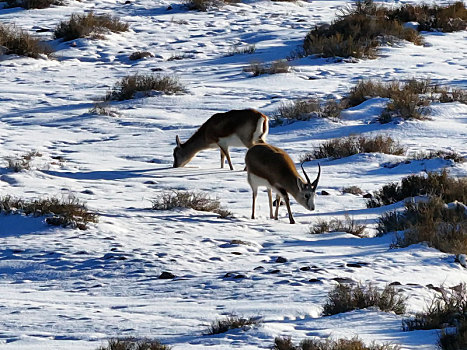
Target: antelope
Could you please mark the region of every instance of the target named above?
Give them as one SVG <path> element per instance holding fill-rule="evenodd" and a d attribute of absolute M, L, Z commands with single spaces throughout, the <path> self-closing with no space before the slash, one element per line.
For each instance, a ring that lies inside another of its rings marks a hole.
<path fill-rule="evenodd" d="M 303 167 L 303 162 L 301 165 L 306 181 L 299 175 L 291 158 L 285 151 L 277 147 L 265 143 L 263 144 L 258 144 L 250 148 L 246 154 L 245 159 L 247 171 L 247 177 L 253 193 L 252 200 L 252 213 L 251 218 L 255 219 L 255 207 L 258 187 L 263 186 L 267 187 L 269 202 L 270 218 L 278 219 L 278 214 L 281 198 L 284 199 L 288 212 L 290 224 L 296 223 L 291 212 L 289 197 L 290 193 L 300 205 L 311 211 L 315 209 L 314 199 L 321 171 L 320 165 L 318 164 L 319 170 L 316 178 L 312 184 Z M 273 216 L 272 190 L 276 191 L 276 206 L 275 215 Z"/>
<path fill-rule="evenodd" d="M 221 168 L 224 167 L 226 157 L 231 171 L 234 170 L 231 160 L 228 148 L 231 146 L 243 146 L 250 148 L 256 143 L 264 143 L 269 130 L 268 121 L 267 116 L 253 109 L 247 109 L 243 110 L 233 110 L 223 113 L 217 113 L 210 117 L 185 143 L 181 143 L 179 136 L 176 136 L 176 146 L 173 152 L 174 159 L 173 168 L 185 166 L 198 152 L 206 149 L 219 147 L 221 158 Z"/>

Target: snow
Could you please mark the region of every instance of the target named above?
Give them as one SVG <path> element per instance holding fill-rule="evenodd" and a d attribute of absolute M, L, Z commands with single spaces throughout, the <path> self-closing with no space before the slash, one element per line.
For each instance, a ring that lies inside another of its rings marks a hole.
<path fill-rule="evenodd" d="M 34 198 L 75 195 L 100 215 L 98 223 L 83 231 L 47 226 L 42 217 L 0 216 L 0 348 L 5 349 L 95 349 L 111 337 L 154 337 L 176 349 L 268 349 L 276 336 L 291 335 L 296 342 L 307 336 L 359 337 L 365 341 L 400 343 L 402 349 L 436 349 L 437 331 L 401 332 L 401 316 L 369 309 L 327 317 L 319 316 L 328 293 L 341 277 L 382 286 L 397 281 L 409 303 L 409 313 L 422 311 L 435 292 L 426 285 L 451 287 L 467 281 L 467 270 L 455 261 L 455 257 L 420 244 L 401 249 L 390 249 L 392 236 L 360 238 L 344 233 L 309 234 L 309 226 L 321 219 L 350 217 L 369 226 L 368 233 L 372 236 L 378 216 L 385 211 L 403 207 L 402 202 L 385 208 L 366 209 L 364 198 L 340 192 L 353 184 L 368 193 L 410 174 L 446 168 L 455 176 L 467 176 L 467 165 L 436 160 L 416 161 L 391 168 L 382 166 L 405 158 L 380 154 L 362 154 L 338 160 L 321 160 L 322 174 L 317 193 L 326 189 L 330 196 L 317 195 L 315 212 L 309 212 L 292 200 L 292 208 L 297 224 L 289 225 L 285 208 L 281 208 L 279 221 L 270 220 L 266 192 L 258 193 L 256 220 L 251 220 L 251 194 L 244 170 L 244 148 L 230 151 L 235 170 L 220 169 L 218 150 L 203 151 L 184 168 L 172 168 L 172 153 L 177 133 L 184 141 L 212 114 L 240 108 L 255 108 L 271 116 L 283 101 L 314 96 L 343 96 L 361 78 L 397 79 L 424 78 L 458 88 L 466 88 L 467 33 L 422 33 L 428 45 L 418 46 L 407 43 L 382 48 L 378 59 L 350 63 L 307 57 L 290 62 L 291 73 L 252 77 L 242 69 L 253 61 L 268 62 L 286 57 L 299 45 L 313 24 L 332 20 L 337 9 L 347 4 L 343 1 L 281 2 L 247 1 L 204 12 L 187 11 L 181 1 L 144 0 L 125 3 L 108 0 L 70 2 L 65 6 L 39 10 L 0 9 L 0 21 L 17 25 L 32 32 L 42 27 L 50 30 L 72 13 L 92 10 L 119 16 L 130 24 L 130 32 L 106 35 L 106 40 L 77 39 L 71 42 L 51 41 L 57 51 L 55 61 L 0 55 L 0 158 L 38 151 L 43 156 L 34 158 L 31 169 L 17 173 L 7 171 L 5 161 L 0 167 L 0 195 Z M 467 157 L 467 106 L 459 103 L 433 104 L 429 120 L 383 124 L 371 123 L 384 107 L 385 100 L 376 98 L 344 112 L 342 121 L 312 120 L 271 128 L 268 141 L 288 151 L 294 161 L 326 139 L 355 134 L 386 134 L 398 140 L 411 152 L 449 149 Z M 92 115 L 89 110 L 123 75 L 159 71 L 177 76 L 189 93 L 153 96 L 110 104 L 121 114 L 115 117 Z M 162 190 L 200 190 L 220 199 L 222 206 L 234 213 L 233 219 L 219 219 L 216 214 L 190 210 L 152 211 L 151 202 Z M 263 319 L 263 323 L 246 331 L 236 330 L 216 336 L 203 335 L 212 321 L 232 313 Z M 235 45 L 256 45 L 254 54 L 227 56 Z M 127 57 L 136 51 L 150 51 L 154 57 L 132 62 Z M 317 160 L 304 164 L 311 178 L 317 173 Z M 178 276 L 172 281 L 157 278 L 164 270 Z M 168 60 L 174 55 L 187 56 L 180 60 Z M 276 257 L 285 257 L 288 262 L 276 263 Z M 236 239 L 248 244 L 231 244 Z M 52 40 L 49 31 L 42 38 Z"/>

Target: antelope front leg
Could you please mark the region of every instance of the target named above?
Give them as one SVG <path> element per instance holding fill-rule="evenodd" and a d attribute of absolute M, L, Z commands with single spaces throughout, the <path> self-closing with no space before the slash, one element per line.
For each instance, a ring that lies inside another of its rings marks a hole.
<path fill-rule="evenodd" d="M 222 152 L 227 159 L 230 169 L 230 170 L 234 170 L 233 165 L 232 165 L 228 149 L 228 147 L 223 148 L 223 147 L 219 145 L 219 146 L 221 150 L 221 154 Z"/>
<path fill-rule="evenodd" d="M 221 148 L 220 149 L 221 164 L 221 168 L 224 168 L 225 158 L 224 152 L 223 152 Z"/>
<path fill-rule="evenodd" d="M 274 219 L 277 220 L 278 220 L 278 216 L 279 208 L 281 204 L 281 199 L 280 195 L 277 194 L 276 197 L 276 206 Z"/>
<path fill-rule="evenodd" d="M 272 193 L 272 189 L 269 188 L 267 189 L 269 202 L 270 216 L 271 219 L 274 218 L 273 213 L 273 206 Z"/>
<path fill-rule="evenodd" d="M 252 212 L 251 219 L 255 219 L 255 207 L 257 192 L 257 190 L 253 190 L 252 199 Z"/>
<path fill-rule="evenodd" d="M 294 219 L 291 211 L 289 198 L 287 192 L 284 197 L 284 200 L 286 204 L 289 216 L 290 225 L 291 224 L 295 224 L 295 220 Z"/>

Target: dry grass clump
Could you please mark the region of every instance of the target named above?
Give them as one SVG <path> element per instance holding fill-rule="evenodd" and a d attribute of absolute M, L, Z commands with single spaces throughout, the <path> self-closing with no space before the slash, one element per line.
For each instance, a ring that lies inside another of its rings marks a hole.
<path fill-rule="evenodd" d="M 426 308 L 424 312 L 416 314 L 414 318 L 406 319 L 402 320 L 402 327 L 404 331 L 438 329 L 457 326 L 459 321 L 467 322 L 467 291 L 466 284 L 464 283 L 448 290 L 444 288 L 439 288 L 439 294 L 432 299 Z"/>
<path fill-rule="evenodd" d="M 226 56 L 232 56 L 240 54 L 253 54 L 256 50 L 256 46 L 253 44 L 248 45 L 244 46 L 243 46 L 239 44 L 235 45 L 231 48 Z"/>
<path fill-rule="evenodd" d="M 171 210 L 177 208 L 190 208 L 199 211 L 212 212 L 220 215 L 221 218 L 225 218 L 231 216 L 231 212 L 222 208 L 220 204 L 219 200 L 210 198 L 209 196 L 203 193 L 199 192 L 173 190 L 164 192 L 158 195 L 156 199 L 152 201 L 152 209 L 157 210 Z"/>
<path fill-rule="evenodd" d="M 323 316 L 327 316 L 359 309 L 364 309 L 370 307 L 376 307 L 385 312 L 393 312 L 397 314 L 404 314 L 406 307 L 405 303 L 406 298 L 392 286 L 387 286 L 381 291 L 370 283 L 366 285 L 358 284 L 353 286 L 345 284 L 339 284 L 332 290 L 328 293 L 328 299 L 323 308 Z"/>
<path fill-rule="evenodd" d="M 342 10 L 341 13 L 331 25 L 325 24 L 316 27 L 308 33 L 304 41 L 304 48 L 307 55 L 315 54 L 324 57 L 337 57 L 376 58 L 376 48 L 382 43 L 386 41 L 401 40 L 407 40 L 417 44 L 421 44 L 422 40 L 418 33 L 414 30 L 409 28 L 404 28 L 403 24 L 397 20 L 393 19 L 389 19 L 386 15 L 387 10 L 384 7 L 375 5 L 371 0 L 357 1 L 353 7 Z"/>
<path fill-rule="evenodd" d="M 276 124 L 280 124 L 286 121 L 300 121 L 309 120 L 316 117 L 327 118 L 333 120 L 339 119 L 342 108 L 340 103 L 333 99 L 328 99 L 323 103 L 317 98 L 313 98 L 309 99 L 297 99 L 292 101 L 282 102 L 274 118 Z"/>
<path fill-rule="evenodd" d="M 426 114 L 430 111 L 426 108 L 430 103 L 437 102 L 441 103 L 454 102 L 467 103 L 467 91 L 463 89 L 456 89 L 434 84 L 428 79 L 414 79 L 416 78 L 405 81 L 394 80 L 389 82 L 383 82 L 376 80 L 363 80 L 358 82 L 351 90 L 349 94 L 342 102 L 345 108 L 356 106 L 369 99 L 376 97 L 389 98 L 390 101 L 387 106 L 378 119 L 382 123 L 390 122 L 393 118 L 402 118 L 407 120 L 414 119 L 426 119 Z"/>
<path fill-rule="evenodd" d="M 27 9 L 41 9 L 48 8 L 53 5 L 58 6 L 59 6 L 63 5 L 63 1 L 59 0 L 6 0 L 6 8 L 21 7 Z"/>
<path fill-rule="evenodd" d="M 388 12 L 389 18 L 398 20 L 402 22 L 418 22 L 419 24 L 418 31 L 434 31 L 451 32 L 465 30 L 467 27 L 467 10 L 464 3 L 461 1 L 442 6 L 434 4 L 430 5 L 426 4 L 419 4 L 415 5 L 409 4 L 405 4 L 400 7 Z"/>
<path fill-rule="evenodd" d="M 445 330 L 442 331 L 439 341 L 439 345 L 442 350 L 456 350 L 467 349 L 467 320 L 463 319 L 464 320 L 459 321 L 457 326 L 454 332 Z"/>
<path fill-rule="evenodd" d="M 374 193 L 372 198 L 367 201 L 367 208 L 373 208 L 383 206 L 395 203 L 410 197 L 419 196 L 437 196 L 446 202 L 452 202 L 456 200 L 467 204 L 467 178 L 459 178 L 451 177 L 445 169 L 441 173 L 433 172 L 429 172 L 425 175 L 411 175 L 402 179 L 400 183 L 392 183 L 385 185 L 379 190 Z"/>
<path fill-rule="evenodd" d="M 31 162 L 33 158 L 42 156 L 42 154 L 36 151 L 31 151 L 19 157 L 7 157 L 4 159 L 8 162 L 7 169 L 8 169 L 15 172 L 19 172 L 25 170 L 29 170 L 31 166 L 30 163 Z"/>
<path fill-rule="evenodd" d="M 186 6 L 187 6 L 189 10 L 206 11 L 207 11 L 212 8 L 220 7 L 225 4 L 238 2 L 235 0 L 184 0 L 185 7 Z"/>
<path fill-rule="evenodd" d="M 366 225 L 359 224 L 353 219 L 350 216 L 346 215 L 344 221 L 334 218 L 328 221 L 320 220 L 309 228 L 311 234 L 320 234 L 330 232 L 345 232 L 359 237 L 363 237 L 366 229 Z"/>
<path fill-rule="evenodd" d="M 378 135 L 374 137 L 358 136 L 360 137 L 354 136 L 338 138 L 327 141 L 322 144 L 312 152 L 304 154 L 299 161 L 306 161 L 314 159 L 330 158 L 335 159 L 342 158 L 361 153 L 381 153 L 399 155 L 404 154 L 405 150 L 400 144 L 389 136 Z"/>
<path fill-rule="evenodd" d="M 115 84 L 111 91 L 108 92 L 104 99 L 106 101 L 114 100 L 121 101 L 134 98 L 138 95 L 145 96 L 150 96 L 155 91 L 161 92 L 167 94 L 171 94 L 185 92 L 184 88 L 176 77 L 172 76 L 157 74 L 150 74 L 144 75 L 137 74 L 133 75 L 124 76 L 120 81 Z"/>
<path fill-rule="evenodd" d="M 260 75 L 269 74 L 274 74 L 287 73 L 291 70 L 287 60 L 278 60 L 269 64 L 258 62 L 252 62 L 249 66 L 244 68 L 243 71 L 252 73 L 255 77 Z"/>
<path fill-rule="evenodd" d="M 436 159 L 440 158 L 446 160 L 451 160 L 456 163 L 461 163 L 465 161 L 465 157 L 454 151 L 450 151 L 438 150 L 437 151 L 433 151 L 425 152 L 421 151 L 411 155 L 408 160 L 419 160 Z"/>
<path fill-rule="evenodd" d="M 398 350 L 401 348 L 396 345 L 384 344 L 380 345 L 373 343 L 366 345 L 357 337 L 350 339 L 340 339 L 336 340 L 328 339 L 314 339 L 308 338 L 301 341 L 299 345 L 295 345 L 292 341 L 290 337 L 276 337 L 274 341 L 273 350 Z"/>
<path fill-rule="evenodd" d="M 99 103 L 95 103 L 93 107 L 89 109 L 89 113 L 92 114 L 103 115 L 113 117 L 120 117 L 121 115 L 118 110 L 115 109 L 111 107 L 110 106 L 107 102 L 101 102 Z"/>
<path fill-rule="evenodd" d="M 4 54 L 8 55 L 13 54 L 35 58 L 46 57 L 51 55 L 53 51 L 51 47 L 43 42 L 39 39 L 32 36 L 24 30 L 13 25 L 5 25 L 0 23 L 0 47 L 2 46 L 6 48 Z"/>
<path fill-rule="evenodd" d="M 378 80 L 361 80 L 352 88 L 349 94 L 345 99 L 346 108 L 356 106 L 371 98 L 378 97 L 389 98 L 395 101 L 404 100 L 403 95 L 409 95 L 411 102 L 421 106 L 431 102 L 439 102 L 443 103 L 450 102 L 456 102 L 467 103 L 467 90 L 461 89 L 455 89 L 448 87 L 431 83 L 430 79 L 417 79 L 413 78 L 406 81 L 401 81 L 395 80 L 388 82 L 382 82 Z"/>
<path fill-rule="evenodd" d="M 20 214 L 36 216 L 47 216 L 46 221 L 49 225 L 77 228 L 83 230 L 87 229 L 87 224 L 91 222 L 97 222 L 97 214 L 90 212 L 85 205 L 75 197 L 71 195 L 66 198 L 61 199 L 53 197 L 43 199 L 27 200 L 16 198 L 9 196 L 0 197 L 0 213 L 9 214 Z"/>
<path fill-rule="evenodd" d="M 139 340 L 132 338 L 125 338 L 123 339 L 110 339 L 107 345 L 97 348 L 97 350 L 169 350 L 173 348 L 171 346 L 165 345 L 161 343 L 157 340 Z"/>
<path fill-rule="evenodd" d="M 93 38 L 101 38 L 103 34 L 109 31 L 112 32 L 119 32 L 128 31 L 129 27 L 129 24 L 121 21 L 118 17 L 114 17 L 106 14 L 98 15 L 91 11 L 86 14 L 72 14 L 69 20 L 60 22 L 60 23 L 56 28 L 54 32 L 54 36 L 57 40 L 61 38 L 65 41 L 88 37 Z"/>
<path fill-rule="evenodd" d="M 141 60 L 141 59 L 150 57 L 154 57 L 154 56 L 151 52 L 145 51 L 135 51 L 137 52 L 133 52 L 129 57 L 129 59 L 134 61 L 135 60 Z"/>
<path fill-rule="evenodd" d="M 231 315 L 222 319 L 218 319 L 212 322 L 206 334 L 208 335 L 212 335 L 224 333 L 232 329 L 245 329 L 249 326 L 259 325 L 261 319 L 257 317 L 243 318 L 235 315 Z"/>
<path fill-rule="evenodd" d="M 382 114 L 379 118 L 379 122 L 388 122 L 396 117 L 400 117 L 404 119 L 424 119 L 424 113 L 426 113 L 426 106 L 430 103 L 430 99 L 420 95 L 425 94 L 431 91 L 430 86 L 430 81 L 426 79 L 422 80 L 411 79 L 405 82 L 393 81 L 385 83 L 380 81 L 368 80 L 361 81 L 351 90 L 349 95 L 346 99 L 349 107 L 358 105 L 368 99 L 376 97 L 389 98 L 390 100 Z"/>
<path fill-rule="evenodd" d="M 396 236 L 392 247 L 406 247 L 413 244 L 425 242 L 430 246 L 446 253 L 461 254 L 467 254 L 467 207 L 461 203 L 455 202 L 447 205 L 438 197 L 434 197 L 426 202 L 406 202 L 404 212 L 390 212 L 385 214 L 379 218 L 377 229 L 380 235 L 390 232 L 404 231 Z"/>
<path fill-rule="evenodd" d="M 360 187 L 353 185 L 354 186 L 345 187 L 342 189 L 342 193 L 346 194 L 347 193 L 355 195 L 362 195 L 363 193 L 362 189 Z"/>

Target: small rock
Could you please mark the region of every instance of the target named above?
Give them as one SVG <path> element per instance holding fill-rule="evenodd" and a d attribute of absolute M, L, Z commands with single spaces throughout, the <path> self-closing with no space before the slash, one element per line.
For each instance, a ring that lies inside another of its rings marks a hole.
<path fill-rule="evenodd" d="M 311 278 L 313 279 L 309 279 L 308 282 L 313 283 L 321 283 L 321 280 L 320 280 L 316 278 Z"/>
<path fill-rule="evenodd" d="M 175 275 L 170 272 L 162 272 L 160 276 L 157 278 L 162 279 L 172 279 L 176 277 Z"/>
<path fill-rule="evenodd" d="M 278 269 L 273 270 L 269 271 L 270 274 L 276 274 L 280 273 L 280 270 Z"/>
<path fill-rule="evenodd" d="M 288 260 L 286 258 L 282 257 L 277 257 L 275 261 L 277 263 L 286 263 Z"/>
<path fill-rule="evenodd" d="M 321 195 L 326 195 L 324 196 L 330 195 L 330 193 L 324 190 L 322 190 L 321 193 Z"/>
<path fill-rule="evenodd" d="M 241 279 L 246 278 L 246 275 L 242 274 L 237 274 L 239 275 L 236 275 L 232 278 L 237 279 Z"/>
<path fill-rule="evenodd" d="M 305 267 L 301 267 L 300 270 L 301 271 L 309 271 L 312 269 L 308 266 L 303 266 Z"/>
<path fill-rule="evenodd" d="M 345 266 L 349 267 L 360 268 L 363 266 L 361 264 L 357 263 L 349 263 Z"/>
<path fill-rule="evenodd" d="M 365 194 L 361 197 L 368 199 L 372 198 L 373 197 L 371 193 L 367 193 Z"/>
<path fill-rule="evenodd" d="M 354 279 L 353 281 L 351 278 L 335 277 L 337 278 L 333 278 L 333 280 L 339 283 L 354 283 Z"/>
<path fill-rule="evenodd" d="M 259 267 L 255 267 L 254 270 L 264 270 L 264 267 L 262 266 L 257 266 Z"/>
<path fill-rule="evenodd" d="M 400 282 L 396 281 L 394 282 L 392 282 L 388 285 L 391 286 L 399 286 L 402 284 Z"/>
<path fill-rule="evenodd" d="M 460 254 L 456 256 L 456 261 L 460 263 L 464 268 L 467 268 L 467 255 L 465 254 Z"/>
<path fill-rule="evenodd" d="M 168 11 L 173 9 L 174 8 L 170 5 L 165 9 Z"/>

